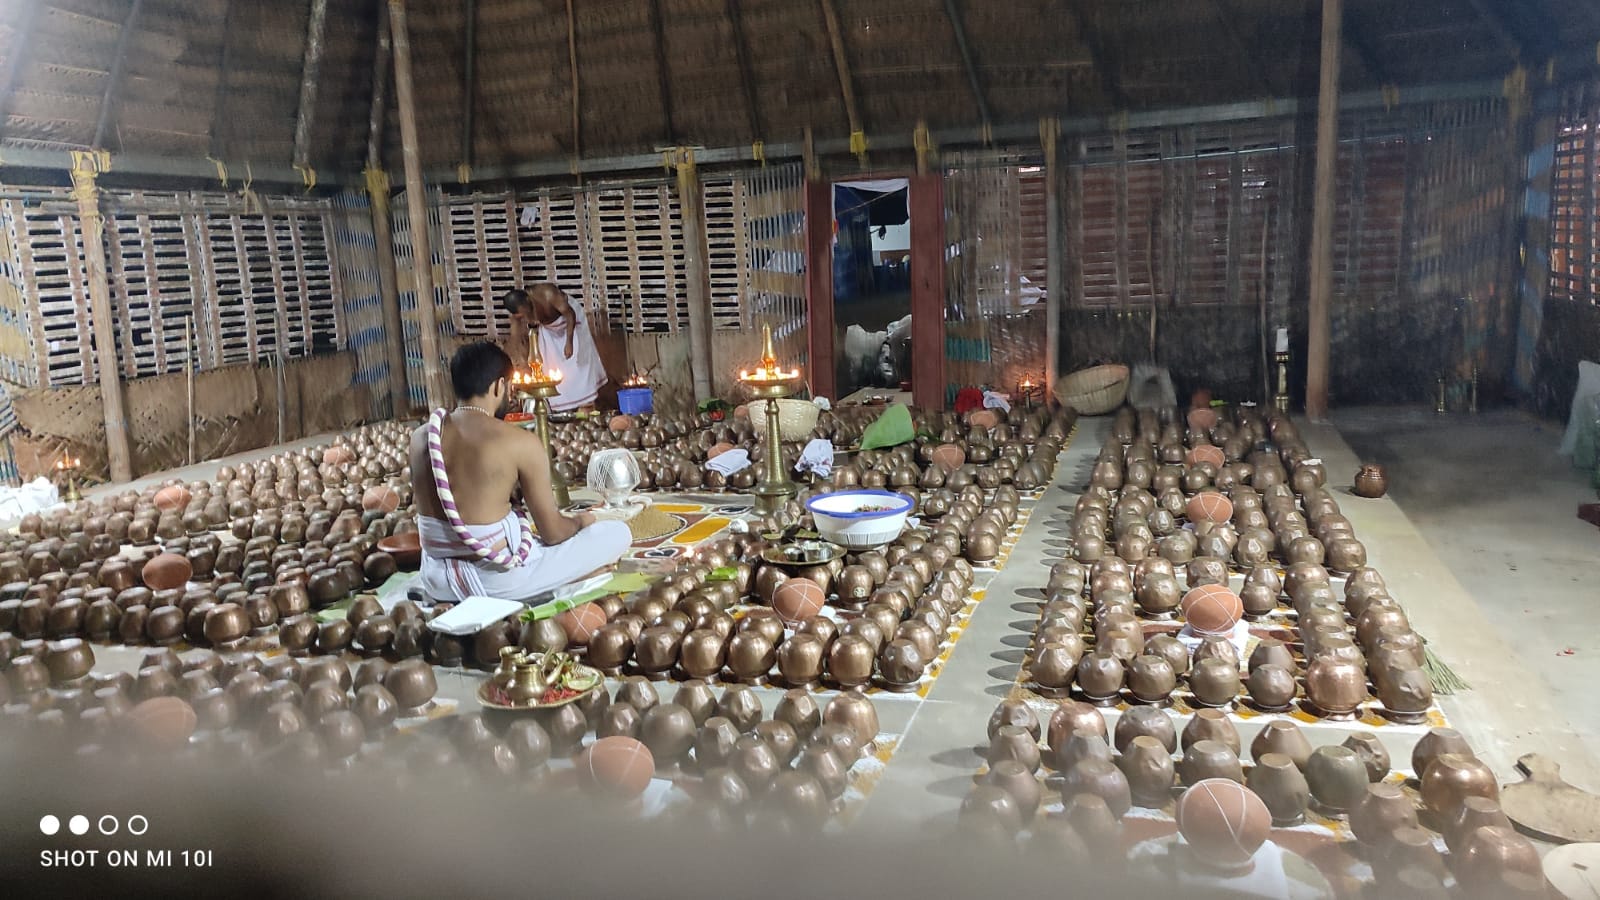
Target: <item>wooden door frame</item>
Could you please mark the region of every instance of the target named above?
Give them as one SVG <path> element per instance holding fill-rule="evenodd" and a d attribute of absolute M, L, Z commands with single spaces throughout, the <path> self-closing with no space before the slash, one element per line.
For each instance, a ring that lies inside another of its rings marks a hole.
<path fill-rule="evenodd" d="M 873 173 L 873 178 L 907 178 L 910 227 L 913 403 L 927 410 L 944 408 L 944 262 L 945 244 L 942 175 L 934 174 L 920 175 L 908 172 Z M 833 187 L 839 181 L 858 180 L 859 176 L 833 176 L 806 182 L 805 191 L 809 380 L 814 394 L 836 399 L 835 329 L 832 256 L 833 242 Z"/>

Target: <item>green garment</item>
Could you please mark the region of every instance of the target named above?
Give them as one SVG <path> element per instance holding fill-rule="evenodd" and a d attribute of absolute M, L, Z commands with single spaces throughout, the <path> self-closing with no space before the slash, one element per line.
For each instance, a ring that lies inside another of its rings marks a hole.
<path fill-rule="evenodd" d="M 893 404 L 883 414 L 866 428 L 863 434 L 860 450 L 868 450 L 892 447 L 912 441 L 916 435 L 908 407 L 901 404 Z"/>

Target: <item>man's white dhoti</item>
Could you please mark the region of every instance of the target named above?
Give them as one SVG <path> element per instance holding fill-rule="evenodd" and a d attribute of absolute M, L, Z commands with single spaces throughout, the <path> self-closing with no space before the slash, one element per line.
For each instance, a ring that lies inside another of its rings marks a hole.
<path fill-rule="evenodd" d="M 631 533 L 625 522 L 601 521 L 586 527 L 565 542 L 554 545 L 534 544 L 523 564 L 508 569 L 479 558 L 459 537 L 446 520 L 419 515 L 417 519 L 421 548 L 420 587 L 432 600 L 458 603 L 474 595 L 510 600 L 524 601 L 576 581 L 598 569 L 616 562 L 632 543 Z M 513 555 L 519 551 L 522 535 L 520 518 L 514 510 L 497 524 L 465 526 L 474 538 L 491 545 L 504 543 Z"/>
<path fill-rule="evenodd" d="M 573 328 L 573 355 L 569 358 L 565 356 L 565 347 L 568 331 L 565 319 L 559 319 L 555 322 L 538 328 L 539 347 L 545 366 L 560 369 L 563 377 L 557 396 L 549 400 L 551 409 L 558 412 L 574 410 L 595 403 L 599 391 L 606 383 L 608 378 L 588 324 L 586 312 L 582 302 L 573 305 L 576 319 Z"/>

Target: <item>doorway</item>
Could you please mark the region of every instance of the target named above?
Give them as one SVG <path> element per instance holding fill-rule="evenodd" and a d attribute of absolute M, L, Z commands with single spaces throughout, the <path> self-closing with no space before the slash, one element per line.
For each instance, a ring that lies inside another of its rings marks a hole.
<path fill-rule="evenodd" d="M 859 392 L 891 394 L 911 382 L 911 240 L 910 181 L 904 177 L 883 179 L 835 181 L 832 186 L 833 225 L 832 282 L 835 360 L 835 382 L 840 399 Z"/>

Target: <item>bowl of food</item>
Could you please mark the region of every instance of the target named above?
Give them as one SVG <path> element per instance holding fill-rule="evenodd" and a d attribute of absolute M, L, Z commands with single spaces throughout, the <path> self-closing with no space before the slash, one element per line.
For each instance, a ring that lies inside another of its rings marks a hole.
<path fill-rule="evenodd" d="M 817 495 L 806 501 L 805 506 L 812 515 L 818 532 L 823 539 L 853 550 L 864 550 L 878 547 L 897 539 L 903 531 L 914 505 L 913 501 L 903 494 L 880 490 L 847 490 Z"/>

